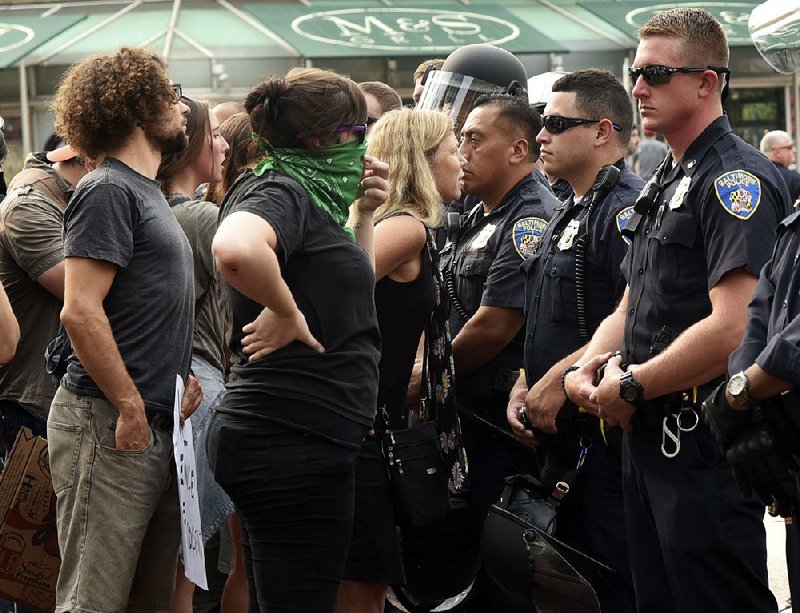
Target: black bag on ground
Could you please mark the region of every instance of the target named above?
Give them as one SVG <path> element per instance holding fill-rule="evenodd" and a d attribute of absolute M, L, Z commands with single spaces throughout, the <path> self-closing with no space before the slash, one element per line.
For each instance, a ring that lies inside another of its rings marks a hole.
<path fill-rule="evenodd" d="M 450 500 L 448 488 L 448 474 L 437 443 L 438 435 L 436 423 L 431 421 L 418 424 L 407 429 L 387 430 L 383 437 L 383 450 L 388 472 L 397 523 L 402 527 L 418 527 L 428 524 L 445 516 L 450 509 Z"/>

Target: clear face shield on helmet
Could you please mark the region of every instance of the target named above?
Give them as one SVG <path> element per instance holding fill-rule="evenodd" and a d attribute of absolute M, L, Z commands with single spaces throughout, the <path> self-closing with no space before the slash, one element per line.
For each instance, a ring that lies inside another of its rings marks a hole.
<path fill-rule="evenodd" d="M 488 94 L 507 93 L 516 85 L 523 91 L 521 86 L 515 80 L 510 87 L 503 87 L 461 74 L 439 70 L 429 74 L 421 97 L 416 109 L 421 110 L 442 110 L 448 113 L 453 121 L 456 135 L 459 133 L 469 113 L 473 108 L 476 101 L 480 96 Z"/>
<path fill-rule="evenodd" d="M 752 10 L 748 24 L 754 46 L 769 64 L 778 72 L 790 74 L 800 71 L 800 0 L 767 0 Z"/>

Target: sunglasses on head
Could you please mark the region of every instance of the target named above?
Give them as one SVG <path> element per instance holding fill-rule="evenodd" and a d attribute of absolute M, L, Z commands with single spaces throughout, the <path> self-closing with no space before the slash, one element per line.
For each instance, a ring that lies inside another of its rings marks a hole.
<path fill-rule="evenodd" d="M 334 132 L 341 133 L 356 133 L 359 144 L 363 144 L 366 137 L 367 124 L 355 124 L 353 125 L 343 125 L 338 127 Z M 298 139 L 303 140 L 307 136 L 305 132 L 301 132 L 296 135 Z"/>
<path fill-rule="evenodd" d="M 648 85 L 660 85 L 669 83 L 672 77 L 676 73 L 701 73 L 710 70 L 719 74 L 730 75 L 730 71 L 726 68 L 713 66 L 697 67 L 683 66 L 685 67 L 670 67 L 662 65 L 646 65 L 638 68 L 630 67 L 628 70 L 629 75 L 635 85 L 641 75 Z"/>
<path fill-rule="evenodd" d="M 555 115 L 546 115 L 542 118 L 545 129 L 552 134 L 559 134 L 577 126 L 595 123 L 599 123 L 602 119 L 594 119 L 572 118 Z M 622 131 L 622 126 L 612 122 L 612 126 L 615 131 Z"/>

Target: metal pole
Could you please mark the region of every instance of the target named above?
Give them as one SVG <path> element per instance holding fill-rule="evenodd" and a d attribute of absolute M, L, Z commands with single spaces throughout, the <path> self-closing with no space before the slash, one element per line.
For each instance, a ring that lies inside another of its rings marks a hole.
<path fill-rule="evenodd" d="M 171 50 L 174 33 L 180 11 L 181 4 L 181 0 L 174 0 L 171 14 L 166 34 L 162 51 L 162 57 L 164 61 L 168 62 Z"/>
<path fill-rule="evenodd" d="M 794 74 L 792 85 L 794 93 L 794 123 L 795 143 L 800 143 L 800 79 L 796 71 Z"/>
<path fill-rule="evenodd" d="M 29 101 L 29 96 L 27 74 L 27 67 L 24 61 L 21 61 L 18 66 L 19 72 L 19 79 L 21 102 L 21 116 L 23 143 L 23 152 L 25 156 L 33 151 L 32 140 L 32 130 Z"/>

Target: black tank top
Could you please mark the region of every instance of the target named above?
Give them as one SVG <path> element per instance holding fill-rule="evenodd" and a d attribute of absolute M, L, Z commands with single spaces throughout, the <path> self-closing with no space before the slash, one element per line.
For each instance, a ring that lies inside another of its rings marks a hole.
<path fill-rule="evenodd" d="M 398 282 L 386 276 L 376 283 L 375 300 L 382 343 L 382 351 L 379 367 L 378 411 L 375 421 L 378 430 L 385 430 L 381 409 L 384 405 L 389 415 L 390 427 L 394 429 L 405 428 L 407 424 L 407 411 L 405 407 L 405 398 L 420 338 L 435 305 L 435 292 L 431 264 L 427 250 L 424 246 L 419 256 L 421 260 L 420 272 L 415 280 L 407 282 Z"/>

